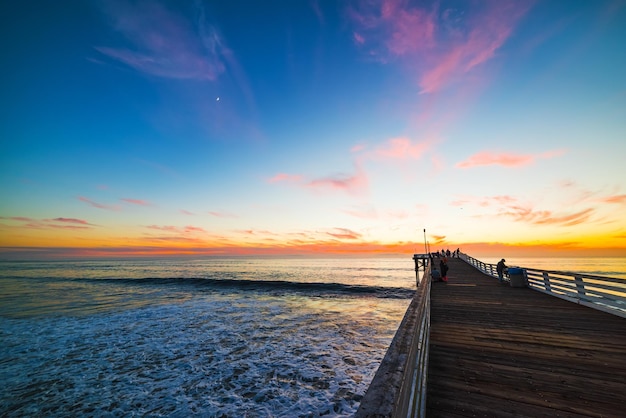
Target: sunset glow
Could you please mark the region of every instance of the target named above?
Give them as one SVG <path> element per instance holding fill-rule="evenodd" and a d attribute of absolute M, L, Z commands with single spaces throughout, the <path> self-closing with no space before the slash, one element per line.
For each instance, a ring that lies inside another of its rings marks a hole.
<path fill-rule="evenodd" d="M 4 2 L 0 7 L 3 53 L 0 198 L 0 259 L 72 257 L 259 255 L 282 256 L 328 256 L 405 255 L 424 251 L 424 231 L 431 250 L 458 248 L 475 256 L 626 256 L 626 2 L 615 0 L 582 2 L 482 1 L 271 1 L 267 2 L 77 1 L 59 2 Z"/>

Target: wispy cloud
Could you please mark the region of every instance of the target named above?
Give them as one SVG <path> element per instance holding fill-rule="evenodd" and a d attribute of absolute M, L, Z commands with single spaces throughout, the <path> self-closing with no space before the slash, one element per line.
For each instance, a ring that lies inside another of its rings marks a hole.
<path fill-rule="evenodd" d="M 476 2 L 479 7 L 472 12 L 458 8 L 442 8 L 439 2 L 431 3 L 433 6 L 413 6 L 404 0 L 388 0 L 380 2 L 362 1 L 349 10 L 349 14 L 356 27 L 353 35 L 355 43 L 370 56 L 383 63 L 398 60 L 408 66 L 409 70 L 417 75 L 417 81 L 422 93 L 433 93 L 463 78 L 475 68 L 490 60 L 511 35 L 515 27 L 531 6 L 532 2 L 522 2 L 510 0 Z"/>
<path fill-rule="evenodd" d="M 488 151 L 482 151 L 471 156 L 467 159 L 456 164 L 456 168 L 468 168 L 480 166 L 495 165 L 500 165 L 506 167 L 519 167 L 531 164 L 538 159 L 547 159 L 556 157 L 561 155 L 566 151 L 562 150 L 555 150 L 539 154 L 524 154 L 502 153 L 495 153 Z"/>
<path fill-rule="evenodd" d="M 0 217 L 0 219 L 7 220 L 17 221 L 24 222 L 28 222 L 33 221 L 33 218 L 17 216 L 13 217 Z"/>
<path fill-rule="evenodd" d="M 359 233 L 345 228 L 336 228 L 332 231 L 326 233 L 334 238 L 343 239 L 360 239 L 363 235 Z"/>
<path fill-rule="evenodd" d="M 427 141 L 416 142 L 406 137 L 401 137 L 397 138 L 392 138 L 387 140 L 374 150 L 372 157 L 377 158 L 401 160 L 407 159 L 416 160 L 422 157 L 427 150 L 429 149 L 430 145 Z"/>
<path fill-rule="evenodd" d="M 145 227 L 148 229 L 162 231 L 177 234 L 187 234 L 206 233 L 207 231 L 200 227 L 190 225 L 182 227 L 177 226 L 163 225 L 150 225 Z"/>
<path fill-rule="evenodd" d="M 378 219 L 379 217 L 377 210 L 374 208 L 369 206 L 367 207 L 356 207 L 348 209 L 343 210 L 343 212 L 353 217 L 361 219 Z"/>
<path fill-rule="evenodd" d="M 298 182 L 302 181 L 303 177 L 304 176 L 284 173 L 279 173 L 271 177 L 268 181 L 269 183 L 286 182 L 298 183 Z"/>
<path fill-rule="evenodd" d="M 589 220 L 595 211 L 593 208 L 588 208 L 577 212 L 565 215 L 555 215 L 549 212 L 541 216 L 534 220 L 534 224 L 555 224 L 567 226 L 570 226 L 584 223 L 589 221 Z"/>
<path fill-rule="evenodd" d="M 432 242 L 429 244 L 436 245 L 442 244 L 446 242 L 446 236 L 444 235 L 430 235 L 430 238 L 432 238 Z"/>
<path fill-rule="evenodd" d="M 58 217 L 59 218 L 47 219 L 39 219 L 33 218 L 16 216 L 18 217 L 0 217 L 0 219 L 12 221 L 20 223 L 19 228 L 38 229 L 90 229 L 96 226 L 83 219 Z"/>
<path fill-rule="evenodd" d="M 619 194 L 621 195 L 616 195 L 608 196 L 601 198 L 600 201 L 605 203 L 620 204 L 626 203 L 626 194 Z"/>
<path fill-rule="evenodd" d="M 303 175 L 297 174 L 293 174 L 279 173 L 268 180 L 269 183 L 273 183 L 286 182 L 307 189 L 321 192 L 326 191 L 342 191 L 351 194 L 362 194 L 367 191 L 369 182 L 365 173 L 357 163 L 354 174 L 340 173 L 319 178 L 307 178 Z"/>
<path fill-rule="evenodd" d="M 91 224 L 86 221 L 81 219 L 71 218 L 64 218 L 58 217 L 60 218 L 55 218 L 50 221 L 66 224 L 91 225 Z"/>
<path fill-rule="evenodd" d="M 122 201 L 132 205 L 145 206 L 152 206 L 152 203 L 149 202 L 144 200 L 139 199 L 127 198 L 121 198 L 123 199 L 119 199 Z"/>
<path fill-rule="evenodd" d="M 222 218 L 238 218 L 238 216 L 234 214 L 226 212 L 216 211 L 209 211 L 208 213 L 213 216 L 215 217 Z"/>
<path fill-rule="evenodd" d="M 226 70 L 221 56 L 224 51 L 223 43 L 216 28 L 199 19 L 195 28 L 190 20 L 171 10 L 164 4 L 158 1 L 144 2 L 127 2 L 109 1 L 104 3 L 105 11 L 108 15 L 113 29 L 125 37 L 131 46 L 97 46 L 95 50 L 142 73 L 164 78 L 205 80 L 214 81 Z"/>
<path fill-rule="evenodd" d="M 120 207 L 117 205 L 110 205 L 99 203 L 85 197 L 79 195 L 78 199 L 83 202 L 93 207 L 106 210 L 119 211 Z"/>
<path fill-rule="evenodd" d="M 183 209 L 179 209 L 180 213 L 182 213 L 182 214 L 190 216 L 194 216 L 195 214 L 189 211 Z"/>
<path fill-rule="evenodd" d="M 304 184 L 308 188 L 319 191 L 324 191 L 328 190 L 333 191 L 343 191 L 349 194 L 361 194 L 367 191 L 368 187 L 368 179 L 365 173 L 357 167 L 355 174 L 338 174 L 322 178 L 313 179 Z"/>
<path fill-rule="evenodd" d="M 482 197 L 473 197 L 469 196 L 461 198 L 450 203 L 454 206 L 460 206 L 471 205 L 483 208 L 492 208 L 496 210 L 491 216 L 512 218 L 514 221 L 537 225 L 546 225 L 571 226 L 591 221 L 596 209 L 591 208 L 585 208 L 574 212 L 568 211 L 539 210 L 534 208 L 531 204 L 522 202 L 518 199 L 514 197 L 506 195 Z"/>

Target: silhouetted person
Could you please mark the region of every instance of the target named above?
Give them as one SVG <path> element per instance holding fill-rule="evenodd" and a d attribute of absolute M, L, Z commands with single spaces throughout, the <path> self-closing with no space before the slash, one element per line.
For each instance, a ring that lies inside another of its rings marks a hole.
<path fill-rule="evenodd" d="M 505 259 L 500 259 L 502 260 L 497 263 L 496 271 L 497 269 L 498 278 L 500 283 L 503 283 L 504 279 L 503 277 L 504 275 L 504 269 L 508 267 L 505 264 Z"/>
<path fill-rule="evenodd" d="M 437 281 L 441 281 L 441 272 L 435 267 L 434 266 L 431 272 L 431 276 L 432 280 Z"/>
<path fill-rule="evenodd" d="M 448 281 L 447 274 L 448 271 L 447 258 L 443 257 L 440 262 L 440 267 L 442 279 L 445 283 L 446 282 Z"/>

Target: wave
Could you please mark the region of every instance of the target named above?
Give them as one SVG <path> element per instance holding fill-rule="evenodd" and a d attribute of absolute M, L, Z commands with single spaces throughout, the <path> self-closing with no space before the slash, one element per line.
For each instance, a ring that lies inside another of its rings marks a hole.
<path fill-rule="evenodd" d="M 307 282 L 300 282 L 273 280 L 216 279 L 208 278 L 136 278 L 131 279 L 82 279 L 94 283 L 102 283 L 150 286 L 181 286 L 193 288 L 200 290 L 223 289 L 244 290 L 274 293 L 278 292 L 319 294 L 324 296 L 339 295 L 345 295 L 384 298 L 397 298 L 401 299 L 412 298 L 415 293 L 414 289 L 398 287 L 390 287 L 363 285 L 353 285 L 337 283 Z"/>

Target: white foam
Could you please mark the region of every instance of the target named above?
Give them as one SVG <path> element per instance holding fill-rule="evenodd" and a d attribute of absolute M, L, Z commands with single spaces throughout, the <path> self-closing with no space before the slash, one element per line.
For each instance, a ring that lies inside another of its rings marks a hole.
<path fill-rule="evenodd" d="M 0 415 L 40 415 L 51 416 L 88 415 L 107 416 L 149 415 L 186 416 L 346 416 L 355 413 L 410 300 L 362 298 L 330 299 L 299 296 L 263 296 L 249 293 L 196 293 L 188 299 L 135 308 L 122 312 L 109 312 L 77 317 L 38 317 L 26 319 L 0 319 L 3 343 L 0 353 L 4 386 L 0 401 Z"/>

